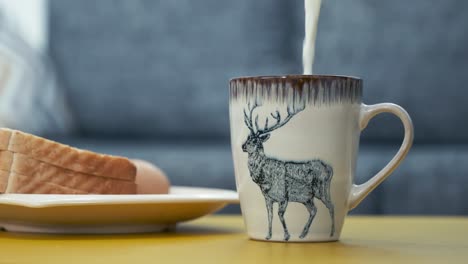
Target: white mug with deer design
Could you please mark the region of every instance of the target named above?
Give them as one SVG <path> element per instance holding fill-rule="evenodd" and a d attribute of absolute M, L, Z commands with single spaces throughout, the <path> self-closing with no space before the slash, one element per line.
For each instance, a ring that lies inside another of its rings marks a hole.
<path fill-rule="evenodd" d="M 261 240 L 307 242 L 314 241 L 334 241 L 339 239 L 344 220 L 348 212 L 355 207 L 400 164 L 410 149 L 413 139 L 413 127 L 411 119 L 405 110 L 399 106 L 389 103 L 366 105 L 361 102 L 362 94 L 362 80 L 354 77 L 313 75 L 292 75 L 284 76 L 242 77 L 230 80 L 230 110 L 231 140 L 235 171 L 237 189 L 239 193 L 241 208 L 248 235 L 253 239 Z M 361 186 L 354 183 L 360 134 L 372 117 L 383 112 L 392 113 L 399 117 L 404 125 L 405 133 L 402 145 L 393 159 L 376 175 Z"/>

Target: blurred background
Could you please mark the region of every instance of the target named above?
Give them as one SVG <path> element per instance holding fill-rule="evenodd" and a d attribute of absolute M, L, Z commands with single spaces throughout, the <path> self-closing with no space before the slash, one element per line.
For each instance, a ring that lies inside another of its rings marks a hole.
<path fill-rule="evenodd" d="M 174 185 L 198 186 L 235 189 L 234 175 L 229 142 L 228 97 L 228 80 L 234 76 L 248 75 L 296 74 L 302 72 L 302 43 L 304 35 L 304 18 L 303 1 L 266 0 L 186 0 L 170 1 L 148 0 L 0 0 L 0 126 L 16 128 L 41 135 L 75 146 L 100 152 L 150 160 L 165 170 Z M 468 215 L 468 0 L 401 0 L 385 1 L 357 0 L 353 1 L 325 0 L 322 4 L 318 30 L 315 69 L 317 74 L 355 75 L 364 78 L 364 101 L 368 104 L 390 101 L 402 105 L 412 116 L 416 131 L 414 147 L 402 165 L 353 212 L 361 214 L 434 214 Z M 361 183 L 379 171 L 395 154 L 403 136 L 403 127 L 395 117 L 382 115 L 373 120 L 362 136 L 356 181 Z M 239 207 L 231 206 L 222 212 L 239 212 Z"/>

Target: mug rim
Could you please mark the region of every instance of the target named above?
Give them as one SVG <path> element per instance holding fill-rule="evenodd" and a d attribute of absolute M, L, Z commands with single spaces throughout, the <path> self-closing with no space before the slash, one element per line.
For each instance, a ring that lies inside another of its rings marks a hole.
<path fill-rule="evenodd" d="M 285 80 L 302 81 L 321 80 L 325 79 L 344 80 L 362 81 L 362 79 L 358 77 L 346 75 L 338 75 L 316 74 L 309 75 L 293 74 L 287 74 L 285 75 L 270 75 L 248 76 L 242 76 L 231 78 L 228 82 L 239 81 L 274 81 Z"/>

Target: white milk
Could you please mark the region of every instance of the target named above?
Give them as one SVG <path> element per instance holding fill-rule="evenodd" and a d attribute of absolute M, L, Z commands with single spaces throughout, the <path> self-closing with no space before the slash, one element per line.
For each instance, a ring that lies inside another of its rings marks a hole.
<path fill-rule="evenodd" d="M 312 74 L 313 66 L 315 51 L 315 45 L 317 29 L 321 3 L 321 0 L 305 0 L 305 36 L 303 44 L 303 74 Z"/>

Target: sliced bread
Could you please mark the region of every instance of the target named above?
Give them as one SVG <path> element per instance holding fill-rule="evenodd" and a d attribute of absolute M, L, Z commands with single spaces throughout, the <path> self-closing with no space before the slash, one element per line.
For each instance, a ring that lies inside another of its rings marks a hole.
<path fill-rule="evenodd" d="M 93 152 L 79 149 L 50 140 L 19 131 L 2 128 L 0 130 L 0 150 L 7 150 L 14 153 L 19 153 L 25 155 L 30 158 L 69 170 L 102 177 L 124 180 L 134 182 L 136 175 L 136 167 L 129 159 L 122 157 L 100 154 Z"/>

